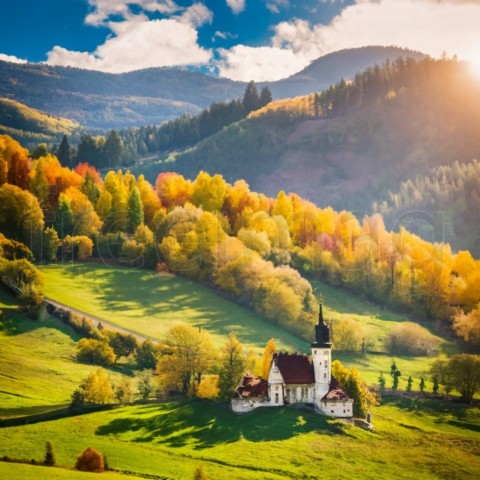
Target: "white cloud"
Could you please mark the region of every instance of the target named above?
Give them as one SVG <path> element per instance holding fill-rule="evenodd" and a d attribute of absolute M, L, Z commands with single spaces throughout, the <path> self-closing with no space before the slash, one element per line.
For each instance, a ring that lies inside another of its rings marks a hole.
<path fill-rule="evenodd" d="M 223 39 L 223 40 L 239 38 L 237 37 L 239 36 L 228 32 L 216 31 L 212 37 L 211 41 L 215 42 L 217 38 Z"/>
<path fill-rule="evenodd" d="M 274 13 L 278 14 L 282 8 L 285 8 L 289 6 L 289 0 L 269 0 L 271 1 L 267 1 L 266 6 L 267 9 Z"/>
<path fill-rule="evenodd" d="M 280 79 L 300 70 L 313 60 L 328 53 L 343 49 L 372 45 L 394 45 L 422 51 L 436 57 L 445 51 L 450 55 L 457 54 L 462 58 L 473 57 L 475 51 L 480 52 L 480 41 L 478 33 L 478 21 L 480 17 L 480 1 L 469 0 L 357 0 L 356 4 L 346 7 L 327 25 L 322 24 L 310 25 L 307 21 L 296 19 L 289 22 L 282 22 L 276 26 L 270 49 L 236 46 L 229 50 L 221 51 L 220 70 L 221 75 L 237 80 L 251 78 L 258 81 Z M 290 64 L 286 59 L 293 59 Z M 250 62 L 254 62 L 254 69 Z"/>
<path fill-rule="evenodd" d="M 109 38 L 92 53 L 71 51 L 58 46 L 54 47 L 48 54 L 47 63 L 53 65 L 73 66 L 117 73 L 151 67 L 164 66 L 195 65 L 208 63 L 211 57 L 211 51 L 204 49 L 198 45 L 198 35 L 194 27 L 177 19 L 147 20 L 141 16 L 137 16 L 127 21 L 108 23 L 115 35 Z"/>
<path fill-rule="evenodd" d="M 275 47 L 251 47 L 243 45 L 237 45 L 228 50 L 224 49 L 218 49 L 222 58 L 218 63 L 219 75 L 225 77 L 241 81 L 270 81 L 284 77 L 299 71 L 305 64 L 305 60 L 299 56 L 295 54 L 292 50 Z"/>
<path fill-rule="evenodd" d="M 0 60 L 2 61 L 14 63 L 27 63 L 27 60 L 22 59 L 15 56 L 10 55 L 6 54 L 0 53 Z"/>
<path fill-rule="evenodd" d="M 139 7 L 148 12 L 158 12 L 162 14 L 171 14 L 180 11 L 182 8 L 177 5 L 171 0 L 87 0 L 93 10 L 85 18 L 85 23 L 96 26 L 104 24 L 113 16 L 119 16 L 124 19 L 131 17 L 130 7 L 135 6 Z"/>
<path fill-rule="evenodd" d="M 245 8 L 245 0 L 226 0 L 226 2 L 229 7 L 232 11 L 233 13 L 238 14 L 242 12 Z"/>
<path fill-rule="evenodd" d="M 213 12 L 208 9 L 203 3 L 194 3 L 189 7 L 185 9 L 181 15 L 177 17 L 173 17 L 174 19 L 178 19 L 180 22 L 188 24 L 194 27 L 199 27 L 207 23 L 211 23 L 213 19 Z"/>

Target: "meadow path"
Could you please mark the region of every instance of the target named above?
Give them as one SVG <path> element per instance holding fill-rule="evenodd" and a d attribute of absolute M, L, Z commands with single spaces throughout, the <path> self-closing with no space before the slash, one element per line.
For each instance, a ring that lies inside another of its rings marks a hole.
<path fill-rule="evenodd" d="M 51 298 L 46 296 L 45 299 L 45 303 L 51 304 L 57 308 L 61 308 L 71 312 L 88 318 L 92 320 L 93 324 L 97 326 L 99 322 L 103 327 L 115 331 L 126 334 L 131 334 L 138 340 L 142 342 L 148 339 L 155 343 L 158 343 L 158 339 L 148 336 L 140 334 L 134 331 L 114 324 L 104 319 L 79 310 L 72 307 L 66 304 L 56 301 Z M 58 318 L 52 315 L 50 315 L 56 319 Z"/>

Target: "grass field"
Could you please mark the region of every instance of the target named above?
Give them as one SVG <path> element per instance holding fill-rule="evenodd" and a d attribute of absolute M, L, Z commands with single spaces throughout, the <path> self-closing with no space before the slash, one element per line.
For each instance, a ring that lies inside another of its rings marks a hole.
<path fill-rule="evenodd" d="M 46 315 L 37 320 L 30 320 L 23 315 L 12 296 L 0 287 L 0 417 L 18 416 L 38 413 L 57 408 L 63 404 L 69 403 L 71 394 L 81 381 L 94 367 L 76 363 L 74 359 L 77 336 L 67 327 Z"/>
<path fill-rule="evenodd" d="M 220 348 L 229 332 L 235 332 L 244 345 L 261 352 L 270 338 L 274 337 L 279 348 L 294 351 L 306 351 L 308 344 L 279 328 L 268 323 L 254 313 L 221 296 L 214 290 L 187 279 L 166 273 L 160 274 L 151 271 L 129 268 L 115 268 L 93 264 L 56 264 L 42 267 L 46 283 L 46 294 L 53 299 L 118 325 L 155 338 L 162 338 L 171 326 L 182 322 L 205 328 L 211 333 L 216 346 Z"/>
<path fill-rule="evenodd" d="M 369 433 L 338 420 L 334 420 L 294 408 L 260 409 L 242 416 L 233 414 L 226 406 L 212 404 L 206 401 L 190 401 L 128 407 L 115 410 L 21 427 L 5 428 L 0 439 L 0 456 L 7 454 L 15 457 L 43 459 L 45 440 L 52 440 L 58 464 L 70 468 L 83 449 L 89 445 L 103 452 L 112 468 L 181 480 L 193 478 L 194 469 L 202 464 L 211 479 L 306 479 L 349 477 L 367 479 L 436 479 L 443 478 L 456 479 L 475 478 L 480 470 L 480 417 L 477 409 L 452 408 L 443 411 L 444 405 L 432 401 L 420 405 L 418 401 L 394 400 L 374 410 L 375 433 Z M 52 478 L 39 472 L 37 478 Z"/>

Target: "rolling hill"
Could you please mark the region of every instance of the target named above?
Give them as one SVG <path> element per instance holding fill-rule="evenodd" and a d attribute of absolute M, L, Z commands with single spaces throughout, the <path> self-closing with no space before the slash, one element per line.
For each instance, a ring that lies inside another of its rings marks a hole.
<path fill-rule="evenodd" d="M 112 128 L 157 124 L 185 113 L 194 114 L 216 101 L 229 100 L 243 96 L 246 84 L 176 68 L 154 68 L 122 74 L 113 74 L 63 67 L 55 67 L 42 64 L 16 64 L 0 61 L 0 96 L 15 100 L 55 115 L 69 118 L 89 127 Z M 357 71 L 376 63 L 381 63 L 387 58 L 393 60 L 400 55 L 418 57 L 419 53 L 392 47 L 367 47 L 358 49 L 346 50 L 320 58 L 303 71 L 285 80 L 268 84 L 276 98 L 288 97 L 320 90 L 343 78 L 352 78 Z"/>
<path fill-rule="evenodd" d="M 79 124 L 71 120 L 54 116 L 7 98 L 0 98 L 0 134 L 8 134 L 20 142 L 37 144 L 43 142 L 47 143 L 59 139 L 63 134 L 71 135 L 80 128 Z"/>

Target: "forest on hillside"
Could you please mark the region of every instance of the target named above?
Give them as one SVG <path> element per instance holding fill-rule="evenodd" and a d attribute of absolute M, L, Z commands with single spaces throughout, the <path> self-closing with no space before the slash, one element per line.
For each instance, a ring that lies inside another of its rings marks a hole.
<path fill-rule="evenodd" d="M 480 303 L 480 263 L 466 251 L 453 254 L 448 244 L 428 242 L 402 228 L 397 232 L 387 231 L 380 215 L 365 216 L 361 222 L 350 212 L 318 207 L 295 194 L 286 195 L 282 190 L 275 199 L 252 191 L 243 179 L 230 185 L 220 176 L 202 172 L 192 181 L 174 173 L 159 173 L 154 187 L 141 176 L 137 178 L 129 172 L 110 171 L 102 178 L 95 168 L 81 163 L 73 170 L 62 166 L 56 157 L 48 154 L 33 161 L 27 151 L 8 136 L 0 136 L 0 231 L 2 235 L 2 251 L 1 278 L 31 306 L 41 301 L 41 276 L 28 261 L 85 260 L 95 256 L 106 262 L 120 262 L 125 265 L 171 271 L 205 283 L 219 289 L 238 302 L 248 306 L 270 321 L 303 338 L 309 338 L 317 317 L 318 305 L 307 277 L 317 277 L 333 285 L 345 287 L 368 299 L 414 313 L 427 321 L 440 323 L 448 330 L 452 325 L 457 335 L 474 348 L 479 346 Z"/>

